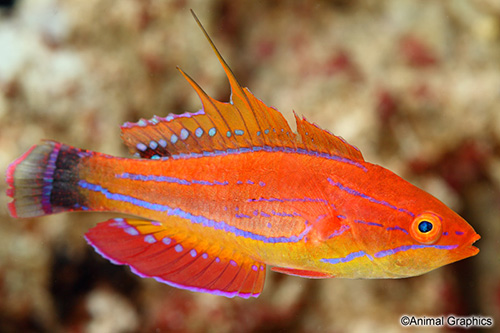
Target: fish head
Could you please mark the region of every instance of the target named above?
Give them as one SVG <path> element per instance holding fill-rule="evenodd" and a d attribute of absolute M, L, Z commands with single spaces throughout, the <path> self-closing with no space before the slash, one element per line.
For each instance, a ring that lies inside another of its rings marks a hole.
<path fill-rule="evenodd" d="M 321 262 L 331 264 L 325 268 L 331 270 L 332 275 L 353 278 L 402 278 L 420 275 L 445 265 L 476 255 L 480 250 L 472 245 L 480 238 L 471 225 L 446 205 L 430 194 L 413 185 L 386 169 L 372 165 L 365 174 L 361 174 L 356 179 L 357 183 L 344 181 L 329 181 L 334 191 L 330 196 L 337 198 L 335 216 L 327 225 L 324 233 L 328 252 L 321 258 Z"/>
<path fill-rule="evenodd" d="M 388 274 L 395 277 L 408 277 L 420 275 L 445 265 L 476 255 L 480 250 L 472 244 L 481 238 L 464 219 L 446 207 L 444 211 L 429 210 L 423 211 L 404 223 L 402 228 L 409 233 L 401 237 L 395 237 L 394 233 L 390 234 L 385 246 L 379 246 L 375 254 L 375 258 Z"/>
<path fill-rule="evenodd" d="M 362 239 L 358 241 L 366 246 L 366 252 L 371 253 L 376 264 L 390 277 L 408 277 L 420 275 L 445 265 L 476 255 L 480 250 L 473 245 L 480 237 L 469 223 L 439 200 L 430 194 L 394 175 L 391 187 L 388 195 L 378 200 L 379 211 L 378 218 L 373 219 L 383 227 L 371 229 L 379 234 L 368 237 L 368 241 Z"/>

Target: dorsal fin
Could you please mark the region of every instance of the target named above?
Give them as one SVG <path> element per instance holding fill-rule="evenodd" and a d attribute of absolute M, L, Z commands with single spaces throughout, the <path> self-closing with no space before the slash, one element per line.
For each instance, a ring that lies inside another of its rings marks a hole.
<path fill-rule="evenodd" d="M 348 144 L 342 139 L 296 116 L 298 135 L 293 132 L 280 112 L 273 108 L 269 107 L 255 97 L 248 89 L 241 86 L 193 11 L 191 11 L 197 23 L 206 37 L 224 70 L 229 81 L 231 90 L 231 97 L 230 102 L 220 102 L 207 95 L 199 85 L 189 76 L 179 68 L 180 72 L 197 93 L 202 103 L 203 108 L 195 113 L 186 113 L 179 115 L 171 114 L 164 118 L 155 116 L 150 120 L 141 119 L 138 123 L 125 123 L 122 127 L 122 138 L 131 151 L 144 158 L 159 158 L 182 154 L 189 154 L 257 147 L 277 147 L 293 149 L 301 149 L 345 157 L 354 160 L 363 160 L 361 153 L 355 147 Z"/>
<path fill-rule="evenodd" d="M 301 120 L 294 111 L 297 127 L 297 131 L 301 138 L 302 144 L 306 150 L 341 156 L 356 161 L 362 161 L 364 160 L 362 155 L 358 148 L 347 143 L 342 137 L 336 136 L 329 132 L 308 121 L 303 116 Z"/>

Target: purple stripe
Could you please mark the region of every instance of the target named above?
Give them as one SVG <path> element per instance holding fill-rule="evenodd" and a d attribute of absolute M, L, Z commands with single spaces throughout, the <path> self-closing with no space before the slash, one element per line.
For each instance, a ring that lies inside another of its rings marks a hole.
<path fill-rule="evenodd" d="M 170 157 L 176 159 L 185 159 L 207 157 L 234 154 L 248 153 L 265 151 L 266 152 L 279 152 L 295 154 L 314 156 L 327 159 L 334 160 L 338 162 L 349 164 L 359 168 L 366 172 L 368 171 L 364 165 L 360 163 L 347 158 L 335 155 L 331 155 L 327 153 L 319 152 L 315 151 L 311 151 L 304 149 L 299 148 L 295 149 L 286 147 L 257 146 L 259 147 L 245 147 L 236 149 L 226 150 L 219 150 L 207 152 L 199 153 L 185 153 L 177 154 Z"/>
<path fill-rule="evenodd" d="M 235 214 L 235 217 L 238 218 L 251 218 L 253 217 L 245 214 Z"/>
<path fill-rule="evenodd" d="M 403 232 L 407 234 L 409 234 L 408 231 L 403 228 L 402 228 L 398 226 L 393 226 L 395 227 L 387 227 L 386 230 L 390 231 L 394 230 L 398 230 Z"/>
<path fill-rule="evenodd" d="M 344 257 L 336 258 L 323 258 L 319 261 L 332 264 L 345 263 L 354 260 L 354 259 L 366 256 L 371 260 L 373 260 L 373 257 L 380 258 L 395 254 L 399 252 L 403 252 L 409 250 L 413 250 L 425 248 L 433 248 L 445 250 L 450 250 L 454 249 L 458 247 L 458 245 L 433 245 L 417 244 L 412 245 L 405 245 L 391 249 L 379 251 L 372 256 L 363 251 L 352 252 Z"/>
<path fill-rule="evenodd" d="M 253 210 L 253 215 L 241 214 L 239 213 L 235 214 L 235 217 L 238 218 L 252 218 L 260 216 L 261 217 L 272 217 L 272 215 L 270 215 L 264 212 L 254 211 Z M 302 216 L 294 211 L 292 214 L 273 211 L 272 210 L 272 214 L 275 216 L 286 217 L 293 217 Z"/>
<path fill-rule="evenodd" d="M 50 201 L 51 193 L 53 188 L 54 174 L 56 168 L 56 164 L 59 153 L 63 145 L 55 142 L 53 145 L 53 149 L 48 156 L 46 167 L 43 173 L 43 180 L 42 195 L 40 199 L 42 210 L 47 214 L 53 213 L 52 205 Z"/>
<path fill-rule="evenodd" d="M 412 250 L 426 248 L 433 248 L 445 250 L 450 250 L 454 249 L 458 247 L 458 245 L 431 245 L 419 244 L 416 244 L 412 245 L 404 245 L 396 248 L 380 251 L 374 254 L 375 258 L 380 258 L 398 253 L 399 252 L 403 252 L 408 250 Z"/>
<path fill-rule="evenodd" d="M 236 236 L 248 238 L 266 243 L 292 243 L 301 241 L 311 229 L 312 225 L 308 226 L 298 235 L 294 235 L 287 237 L 268 237 L 248 231 L 237 228 L 222 221 L 217 221 L 209 219 L 203 216 L 198 216 L 182 210 L 178 208 L 172 208 L 163 204 L 152 203 L 123 194 L 113 193 L 107 189 L 99 185 L 89 183 L 81 179 L 78 184 L 81 188 L 100 193 L 110 200 L 126 202 L 147 209 L 161 212 L 165 212 L 169 215 L 172 215 L 187 219 L 194 223 L 198 224 L 218 230 L 222 230 L 226 232 L 232 233 Z"/>
<path fill-rule="evenodd" d="M 147 175 L 127 173 L 120 174 L 116 174 L 115 177 L 117 178 L 144 181 L 150 181 L 161 182 L 174 183 L 182 185 L 190 185 L 194 184 L 201 185 L 228 185 L 227 181 L 222 182 L 216 181 L 211 182 L 203 180 L 192 180 L 190 181 L 183 179 L 173 177 L 152 175 Z"/>
<path fill-rule="evenodd" d="M 276 216 L 285 217 L 289 217 L 302 216 L 298 213 L 294 212 L 292 214 L 288 213 L 281 212 L 277 212 L 273 210 L 274 211 L 271 211 L 272 214 Z"/>
<path fill-rule="evenodd" d="M 379 223 L 373 222 L 369 222 L 361 220 L 354 220 L 355 223 L 363 224 L 373 226 L 383 227 L 383 225 Z"/>
<path fill-rule="evenodd" d="M 299 198 L 264 198 L 260 197 L 262 198 L 252 199 L 248 199 L 247 202 L 320 202 L 328 205 L 328 201 L 324 199 L 308 198 L 309 197 Z"/>
<path fill-rule="evenodd" d="M 380 223 L 363 221 L 364 220 L 354 220 L 355 223 L 363 224 L 373 226 L 384 227 L 384 225 Z M 404 233 L 409 234 L 407 230 L 398 226 L 393 226 L 395 227 L 387 227 L 386 229 L 387 231 L 398 230 L 404 232 Z M 343 218 L 345 219 L 346 217 L 342 215 L 338 215 L 337 217 L 339 218 Z"/>
<path fill-rule="evenodd" d="M 352 195 L 360 197 L 374 203 L 382 205 L 387 207 L 407 214 L 412 217 L 416 216 L 413 213 L 403 208 L 399 208 L 385 201 L 376 199 L 372 197 L 351 188 L 344 186 L 340 183 L 338 182 L 334 182 L 331 178 L 327 178 L 328 182 L 332 185 L 337 187 L 342 190 Z"/>
<path fill-rule="evenodd" d="M 332 264 L 345 263 L 353 260 L 357 258 L 366 256 L 367 257 L 371 260 L 373 260 L 373 257 L 363 251 L 357 251 L 359 252 L 355 252 L 351 253 L 344 257 L 338 258 L 334 258 L 328 259 L 324 258 L 319 261 L 324 262 Z"/>
<path fill-rule="evenodd" d="M 337 236 L 341 235 L 346 231 L 350 229 L 351 228 L 347 225 L 343 225 L 337 230 L 336 230 L 326 238 L 329 239 L 330 239 Z"/>

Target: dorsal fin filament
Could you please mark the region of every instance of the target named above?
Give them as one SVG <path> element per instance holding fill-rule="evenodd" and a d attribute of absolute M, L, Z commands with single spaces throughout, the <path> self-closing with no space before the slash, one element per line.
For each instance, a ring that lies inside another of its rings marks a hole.
<path fill-rule="evenodd" d="M 210 45 L 216 55 L 217 58 L 222 66 L 229 81 L 231 89 L 231 103 L 235 105 L 235 99 L 240 100 L 246 104 L 246 107 L 251 109 L 251 106 L 243 88 L 239 83 L 236 78 L 234 74 L 222 56 L 212 40 L 196 15 L 191 8 L 191 13 Z"/>

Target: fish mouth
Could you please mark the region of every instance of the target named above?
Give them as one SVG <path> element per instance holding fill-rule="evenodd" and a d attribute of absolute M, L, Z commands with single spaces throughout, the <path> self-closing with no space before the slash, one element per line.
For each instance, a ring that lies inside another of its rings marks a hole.
<path fill-rule="evenodd" d="M 480 249 L 475 246 L 472 245 L 482 237 L 477 233 L 472 237 L 471 242 L 468 248 L 466 249 L 469 251 L 467 251 L 469 255 L 467 256 L 473 256 L 479 253 Z"/>

